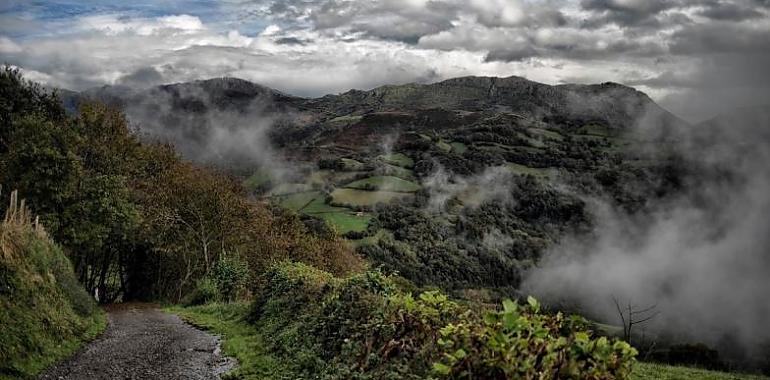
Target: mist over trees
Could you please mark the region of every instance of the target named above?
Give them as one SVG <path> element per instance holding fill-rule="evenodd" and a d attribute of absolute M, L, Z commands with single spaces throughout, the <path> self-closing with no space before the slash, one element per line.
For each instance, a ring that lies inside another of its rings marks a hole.
<path fill-rule="evenodd" d="M 333 234 L 309 230 L 298 217 L 249 200 L 234 179 L 221 171 L 194 166 L 184 161 L 168 145 L 140 143 L 121 111 L 98 103 L 82 103 L 74 117 L 67 116 L 57 97 L 23 78 L 17 69 L 5 67 L 0 75 L 3 102 L 0 109 L 0 182 L 6 188 L 18 190 L 42 221 L 54 239 L 64 247 L 79 279 L 93 295 L 97 289 L 102 302 L 109 302 L 121 299 L 165 299 L 177 301 L 194 288 L 199 280 L 207 276 L 221 255 L 226 252 L 235 252 L 257 273 L 276 261 L 293 258 L 341 274 L 362 266 L 361 260 Z"/>

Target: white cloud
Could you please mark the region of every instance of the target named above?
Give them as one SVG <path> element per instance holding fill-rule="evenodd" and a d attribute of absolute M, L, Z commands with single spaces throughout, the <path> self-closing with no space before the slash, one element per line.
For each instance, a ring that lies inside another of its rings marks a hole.
<path fill-rule="evenodd" d="M 22 51 L 22 48 L 12 40 L 6 37 L 0 36 L 0 53 L 18 53 Z"/>
<path fill-rule="evenodd" d="M 181 81 L 228 75 L 238 76 L 301 95 L 317 95 L 392 83 L 437 80 L 459 75 L 523 76 L 547 83 L 613 81 L 638 85 L 655 97 L 676 103 L 686 83 L 708 77 L 702 69 L 720 73 L 720 86 L 731 87 L 730 78 L 767 75 L 759 69 L 766 59 L 751 59 L 756 67 L 724 65 L 716 70 L 700 63 L 714 61 L 706 56 L 723 54 L 732 57 L 718 62 L 738 62 L 749 53 L 767 58 L 765 36 L 770 30 L 770 12 L 762 7 L 748 8 L 733 1 L 720 1 L 718 9 L 699 2 L 697 7 L 684 0 L 669 3 L 622 0 L 386 0 L 357 1 L 323 0 L 248 1 L 230 0 L 221 4 L 222 13 L 213 18 L 186 14 L 168 14 L 157 18 L 114 13 L 89 14 L 78 18 L 46 22 L 48 32 L 13 40 L 0 34 L 0 50 L 9 62 L 46 74 L 50 84 L 77 89 L 112 83 L 145 67 L 155 67 L 165 81 Z M 683 73 L 695 66 L 695 74 L 675 82 L 664 82 L 665 72 Z M 766 90 L 750 92 L 768 94 L 766 81 L 757 80 Z"/>

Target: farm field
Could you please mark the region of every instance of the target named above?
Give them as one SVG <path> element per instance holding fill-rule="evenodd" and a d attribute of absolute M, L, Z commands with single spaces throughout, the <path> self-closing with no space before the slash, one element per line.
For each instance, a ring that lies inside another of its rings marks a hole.
<path fill-rule="evenodd" d="M 410 168 L 414 166 L 414 162 L 411 158 L 407 156 L 402 153 L 391 153 L 387 154 L 378 156 L 378 158 L 389 164 L 405 168 Z"/>
<path fill-rule="evenodd" d="M 345 188 L 339 188 L 330 193 L 333 198 L 332 204 L 346 204 L 356 206 L 372 206 L 381 202 L 389 202 L 396 199 L 400 199 L 412 197 L 412 194 L 407 193 L 384 191 L 368 191 Z"/>
<path fill-rule="evenodd" d="M 393 176 L 375 176 L 355 181 L 345 186 L 345 188 L 363 190 L 373 190 L 399 192 L 413 192 L 418 191 L 421 187 L 419 184 Z"/>

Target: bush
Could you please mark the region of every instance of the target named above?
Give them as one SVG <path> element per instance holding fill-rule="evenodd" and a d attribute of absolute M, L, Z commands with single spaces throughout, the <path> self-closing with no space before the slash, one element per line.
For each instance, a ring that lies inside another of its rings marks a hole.
<path fill-rule="evenodd" d="M 220 296 L 219 290 L 215 281 L 209 277 L 204 277 L 198 281 L 194 290 L 188 295 L 185 298 L 182 302 L 186 305 L 201 305 L 219 301 L 221 297 Z"/>
<path fill-rule="evenodd" d="M 534 299 L 529 299 L 529 306 L 523 307 L 506 300 L 501 311 L 484 311 L 482 306 L 456 303 L 438 291 L 425 292 L 416 297 L 397 288 L 393 279 L 376 271 L 372 271 L 341 279 L 307 265 L 286 262 L 278 265 L 270 271 L 265 287 L 255 300 L 249 318 L 269 345 L 268 349 L 292 364 L 297 376 L 330 379 L 381 379 L 468 378 L 496 379 L 511 378 L 572 379 L 627 379 L 636 351 L 624 342 L 592 337 L 583 318 L 544 314 Z"/>
<path fill-rule="evenodd" d="M 236 299 L 246 288 L 249 278 L 249 269 L 248 264 L 237 256 L 232 256 L 224 253 L 214 266 L 210 274 L 210 278 L 215 284 L 222 301 L 230 302 Z"/>
<path fill-rule="evenodd" d="M 214 265 L 209 274 L 198 281 L 195 288 L 182 302 L 187 305 L 201 305 L 214 302 L 231 302 L 242 296 L 246 292 L 250 271 L 247 263 L 238 256 L 232 256 L 224 253 Z"/>
<path fill-rule="evenodd" d="M 494 379 L 527 378 L 576 379 L 624 379 L 630 375 L 636 351 L 625 342 L 617 340 L 613 342 L 604 337 L 591 339 L 586 322 L 580 317 L 565 318 L 561 313 L 554 315 L 541 314 L 538 302 L 530 296 L 527 307 L 520 307 L 517 303 L 507 300 L 503 303 L 503 311 L 488 312 L 479 323 L 472 324 L 466 323 L 450 324 L 441 329 L 442 337 L 439 341 L 444 357 L 441 361 L 434 364 L 434 372 L 442 378 L 469 379 L 473 378 Z"/>

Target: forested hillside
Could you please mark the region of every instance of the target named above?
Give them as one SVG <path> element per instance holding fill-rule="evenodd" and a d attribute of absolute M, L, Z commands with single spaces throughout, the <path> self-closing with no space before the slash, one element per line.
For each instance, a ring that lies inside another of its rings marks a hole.
<path fill-rule="evenodd" d="M 52 255 L 52 267 L 65 290 L 39 285 L 30 291 L 58 302 L 69 299 L 77 316 L 64 317 L 64 321 L 36 320 L 30 316 L 38 311 L 11 305 L 14 314 L 3 317 L 30 321 L 25 331 L 44 330 L 49 335 L 40 339 L 84 339 L 90 336 L 87 321 L 94 312 L 89 292 L 103 302 L 144 300 L 198 303 L 254 299 L 250 319 L 256 328 L 273 340 L 266 342 L 288 365 L 292 377 L 311 377 L 320 370 L 336 378 L 427 377 L 465 378 L 480 376 L 503 378 L 548 373 L 547 377 L 594 378 L 626 378 L 636 352 L 623 342 L 593 337 L 585 321 L 556 314 L 543 314 L 533 298 L 525 308 L 507 300 L 499 313 L 489 306 L 457 304 L 438 292 L 420 292 L 402 279 L 367 270 L 365 263 L 329 225 L 250 197 L 228 173 L 191 164 L 178 157 L 169 145 L 140 142 L 119 110 L 97 103 L 82 103 L 74 116 L 67 115 L 56 96 L 23 79 L 16 69 L 5 68 L 0 79 L 3 130 L 0 139 L 0 171 L 3 187 L 17 189 L 61 250 L 49 243 L 41 248 L 23 249 L 4 255 L 34 262 L 36 255 Z M 24 345 L 42 356 L 32 367 L 6 370 L 32 373 L 57 356 L 45 351 L 45 340 Z M 31 231 L 9 236 L 3 226 L 4 244 L 20 245 L 28 235 L 42 240 L 41 232 Z M 19 355 L 13 336 L 3 331 L 2 352 Z M 78 290 L 62 252 L 67 255 L 84 290 Z M 3 289 L 13 287 L 16 279 L 3 275 Z M 16 204 L 2 210 L 16 216 Z M 25 212 L 19 220 L 28 220 L 31 214 Z M 53 321 L 57 328 L 44 327 Z"/>

